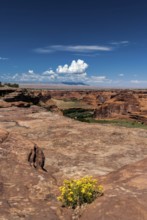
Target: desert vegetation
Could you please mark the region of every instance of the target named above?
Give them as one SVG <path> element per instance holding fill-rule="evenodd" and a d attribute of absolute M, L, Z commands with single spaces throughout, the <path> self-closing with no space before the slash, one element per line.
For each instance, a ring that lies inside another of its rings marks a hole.
<path fill-rule="evenodd" d="M 15 83 L 4 83 L 0 82 L 0 87 L 6 87 L 19 88 L 19 84 Z"/>
<path fill-rule="evenodd" d="M 64 180 L 63 186 L 60 187 L 61 196 L 58 197 L 58 200 L 62 202 L 63 206 L 69 206 L 73 208 L 75 208 L 78 206 L 80 206 L 86 203 L 90 203 L 94 201 L 97 197 L 103 195 L 103 186 L 98 184 L 98 181 L 91 176 L 87 176 L 79 179 Z"/>
<path fill-rule="evenodd" d="M 95 119 L 94 116 L 94 110 L 84 109 L 80 108 L 74 109 L 76 108 L 69 108 L 71 109 L 67 109 L 63 110 L 63 115 L 79 121 L 84 122 L 91 123 L 108 124 L 119 126 L 121 126 L 133 128 L 140 128 L 147 129 L 147 125 L 144 124 L 140 122 L 131 120 L 123 119 Z"/>

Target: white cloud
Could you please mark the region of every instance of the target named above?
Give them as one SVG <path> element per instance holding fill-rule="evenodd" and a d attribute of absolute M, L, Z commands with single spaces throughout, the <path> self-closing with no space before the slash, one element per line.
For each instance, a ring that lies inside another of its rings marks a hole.
<path fill-rule="evenodd" d="M 65 64 L 64 66 L 58 66 L 57 70 L 56 68 L 57 73 L 61 73 L 76 74 L 86 74 L 85 71 L 88 67 L 88 64 L 84 62 L 85 61 L 78 59 L 80 60 L 75 61 L 75 60 L 72 61 L 70 65 Z"/>
<path fill-rule="evenodd" d="M 42 73 L 36 73 L 32 70 L 28 70 L 27 72 L 19 74 L 19 73 L 14 74 L 13 76 L 9 77 L 9 80 L 20 82 L 49 82 L 51 80 L 56 79 L 56 75 L 58 75 L 52 71 L 49 70 L 48 72 L 48 70 Z"/>
<path fill-rule="evenodd" d="M 78 74 L 61 74 L 57 73 L 46 75 L 44 75 L 44 72 L 39 74 L 40 73 L 36 73 L 33 71 L 30 75 L 30 71 L 27 71 L 29 72 L 18 74 L 20 73 L 17 73 L 12 76 L 7 77 L 7 80 L 12 82 L 25 83 L 59 83 L 66 82 L 81 83 L 89 85 L 110 84 L 111 82 L 112 81 L 105 76 L 87 76 L 87 74 L 86 73 Z M 5 78 L 6 80 L 6 77 Z"/>
<path fill-rule="evenodd" d="M 79 45 L 73 46 L 69 45 L 69 46 L 58 45 L 54 45 L 53 47 L 52 45 L 52 49 L 59 51 L 64 51 L 79 52 L 83 52 L 98 51 L 110 51 L 111 49 L 111 48 L 106 46 L 90 45 Z"/>
<path fill-rule="evenodd" d="M 46 54 L 54 52 L 54 50 L 47 47 L 43 48 L 40 48 L 34 49 L 34 52 L 42 54 Z"/>
<path fill-rule="evenodd" d="M 58 51 L 64 52 L 62 51 L 69 52 L 77 52 L 82 53 L 101 51 L 110 51 L 114 48 L 108 46 L 92 45 L 53 45 L 46 47 L 42 48 L 38 48 L 34 50 L 35 52 L 40 53 L 50 53 Z"/>
<path fill-rule="evenodd" d="M 123 77 L 125 75 L 123 74 L 119 74 L 120 77 Z"/>
<path fill-rule="evenodd" d="M 109 79 L 105 76 L 92 76 L 90 77 L 89 77 L 86 79 L 89 84 L 93 84 L 106 83 L 110 83 L 113 81 Z"/>
<path fill-rule="evenodd" d="M 91 79 L 97 82 L 102 82 L 106 80 L 106 76 L 91 76 Z"/>
<path fill-rule="evenodd" d="M 130 82 L 133 84 L 146 84 L 147 82 L 147 80 L 131 80 Z"/>
<path fill-rule="evenodd" d="M 33 70 L 32 70 L 28 70 L 28 74 L 32 74 L 33 76 L 34 72 Z"/>
<path fill-rule="evenodd" d="M 56 73 L 51 69 L 50 70 L 44 71 L 42 75 L 47 76 L 48 75 L 52 75 Z"/>
<path fill-rule="evenodd" d="M 77 56 L 86 57 L 95 57 L 101 55 L 98 53 L 76 53 L 73 55 Z"/>
<path fill-rule="evenodd" d="M 19 74 L 17 72 L 16 74 L 12 76 L 13 81 L 14 80 L 18 78 L 19 76 Z"/>
<path fill-rule="evenodd" d="M 118 41 L 109 43 L 112 45 L 119 46 L 123 45 L 121 46 L 127 46 L 130 42 L 126 40 L 124 41 Z"/>
<path fill-rule="evenodd" d="M 57 77 L 55 75 L 51 75 L 50 78 L 51 79 L 55 79 Z"/>
<path fill-rule="evenodd" d="M 0 60 L 8 60 L 8 58 L 0 57 Z"/>
<path fill-rule="evenodd" d="M 127 41 L 122 41 L 119 43 L 124 44 L 129 44 L 131 42 Z"/>
<path fill-rule="evenodd" d="M 22 73 L 17 73 L 12 76 L 11 74 L 7 80 L 17 82 L 24 83 L 28 82 L 29 83 L 34 82 L 51 83 L 49 82 L 55 83 L 70 82 L 77 83 L 81 83 L 89 85 L 107 84 L 110 84 L 112 81 L 105 76 L 104 75 L 96 76 L 88 76 L 86 72 L 87 68 L 88 68 L 88 64 L 82 60 L 78 59 L 80 60 L 73 60 L 70 65 L 66 64 L 62 66 L 60 65 L 55 71 L 51 69 L 45 71 L 41 73 L 37 73 L 35 72 L 31 69 L 26 72 Z"/>

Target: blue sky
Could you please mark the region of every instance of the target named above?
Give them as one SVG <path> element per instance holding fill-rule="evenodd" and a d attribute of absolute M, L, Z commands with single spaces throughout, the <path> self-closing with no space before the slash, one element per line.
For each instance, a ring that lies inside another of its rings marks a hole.
<path fill-rule="evenodd" d="M 24 0 L 0 0 L 0 81 L 4 82 L 8 81 L 12 82 L 29 83 L 60 83 L 64 82 L 83 83 L 90 85 L 108 87 L 147 87 L 147 0 L 94 0 L 88 1 L 80 0 Z"/>

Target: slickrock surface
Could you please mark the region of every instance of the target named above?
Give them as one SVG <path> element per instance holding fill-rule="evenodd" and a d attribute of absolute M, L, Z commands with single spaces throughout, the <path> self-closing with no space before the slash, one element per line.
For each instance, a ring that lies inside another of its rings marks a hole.
<path fill-rule="evenodd" d="M 64 179 L 72 177 L 76 178 L 88 175 L 92 175 L 99 180 L 104 185 L 105 191 L 104 196 L 99 198 L 92 204 L 87 206 L 82 210 L 80 219 L 95 220 L 116 220 L 142 220 L 147 219 L 147 136 L 147 131 L 142 129 L 132 129 L 105 125 L 91 124 L 78 122 L 57 114 L 48 111 L 40 107 L 32 105 L 30 108 L 23 108 L 14 107 L 0 108 L 0 220 L 18 220 L 22 219 L 29 220 L 62 220 L 77 219 L 72 210 L 61 207 L 61 204 L 57 201 L 56 197 L 59 193 L 58 188 Z M 42 148 L 46 158 L 45 168 L 49 172 L 37 171 L 27 163 L 27 155 L 33 147 L 35 143 Z"/>
<path fill-rule="evenodd" d="M 147 158 L 134 164 L 128 165 L 122 168 L 115 172 L 109 174 L 101 179 L 102 183 L 106 186 L 105 191 L 105 195 L 98 199 L 94 203 L 89 205 L 84 213 L 81 218 L 81 220 L 90 220 L 88 219 L 97 220 L 99 219 L 110 220 L 108 219 L 117 220 L 145 220 L 147 219 L 147 176 L 146 168 L 147 166 Z"/>

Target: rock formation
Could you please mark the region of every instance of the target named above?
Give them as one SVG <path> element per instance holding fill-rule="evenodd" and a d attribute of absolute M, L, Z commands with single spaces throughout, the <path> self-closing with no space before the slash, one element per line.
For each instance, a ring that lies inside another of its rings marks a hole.
<path fill-rule="evenodd" d="M 112 96 L 111 97 L 110 99 L 103 104 L 96 108 L 94 113 L 94 117 L 98 119 L 116 119 L 114 118 L 120 119 L 124 119 L 122 118 L 129 119 L 134 119 L 137 121 L 141 121 L 145 123 L 146 121 L 147 120 L 143 118 L 145 117 L 140 117 L 141 114 L 143 114 L 143 112 L 141 112 L 140 100 L 137 95 L 132 92 L 134 91 L 123 91 L 122 89 L 122 91 Z M 133 118 L 133 115 L 138 115 L 138 118 L 136 117 Z"/>
<path fill-rule="evenodd" d="M 38 105 L 43 107 L 50 111 L 55 112 L 62 115 L 62 110 L 70 108 L 77 108 L 90 109 L 94 111 L 94 119 L 114 119 L 116 118 L 121 119 L 125 119 L 137 121 L 146 124 L 147 116 L 147 94 L 146 90 L 100 90 L 96 91 L 94 90 L 76 91 L 54 90 L 42 90 L 12 89 L 1 88 L 0 91 L 1 98 L 0 103 L 0 107 L 16 106 L 21 107 L 28 107 L 32 105 Z"/>
<path fill-rule="evenodd" d="M 41 148 L 39 148 L 35 143 L 33 150 L 32 148 L 28 156 L 28 163 L 29 161 L 30 165 L 33 165 L 38 171 L 38 169 L 42 169 L 42 170 L 47 172 L 45 168 L 44 169 L 45 161 L 45 157 L 43 152 Z"/>
<path fill-rule="evenodd" d="M 59 194 L 59 188 L 65 179 L 82 177 L 87 175 L 91 175 L 98 179 L 100 184 L 104 185 L 104 196 L 100 197 L 91 204 L 84 207 L 80 220 L 89 220 L 93 219 L 106 220 L 140 220 L 147 219 L 147 183 L 147 175 L 146 171 L 147 163 L 147 146 L 146 141 L 147 135 L 147 131 L 142 129 L 131 129 L 127 128 L 110 126 L 110 125 L 105 126 L 98 124 L 93 124 L 83 123 L 67 118 L 55 113 L 50 112 L 39 106 L 32 105 L 28 108 L 11 107 L 5 108 L 0 108 L 0 205 L 0 219 L 9 220 L 23 219 L 24 220 L 72 220 L 74 216 L 74 210 L 63 208 L 61 203 L 56 199 Z M 45 166 L 48 172 L 38 172 L 29 165 L 26 156 L 34 146 L 33 142 L 40 146 L 44 146 L 44 151 L 46 159 Z"/>

